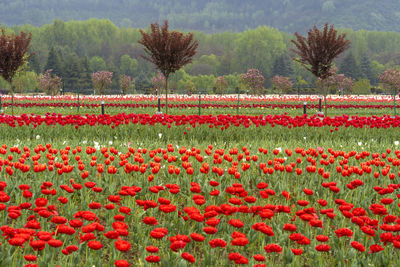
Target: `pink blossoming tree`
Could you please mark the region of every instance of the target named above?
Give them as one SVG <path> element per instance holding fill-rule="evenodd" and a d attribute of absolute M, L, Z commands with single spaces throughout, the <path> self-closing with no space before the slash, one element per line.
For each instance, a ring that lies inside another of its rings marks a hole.
<path fill-rule="evenodd" d="M 226 90 L 228 86 L 228 84 L 224 76 L 220 76 L 216 79 L 215 86 L 215 93 L 218 94 L 222 94 L 226 93 Z"/>
<path fill-rule="evenodd" d="M 241 75 L 241 76 L 243 82 L 250 91 L 252 94 L 256 94 L 260 95 L 260 94 L 264 93 L 264 83 L 265 79 L 261 73 L 258 69 L 249 69 L 246 73 Z"/>
<path fill-rule="evenodd" d="M 132 84 L 131 77 L 124 74 L 121 76 L 120 83 L 120 87 L 122 91 L 122 94 L 127 94 L 128 90 L 132 87 Z"/>
<path fill-rule="evenodd" d="M 102 94 L 103 96 L 106 92 L 106 89 L 111 85 L 112 81 L 113 74 L 112 72 L 104 71 L 97 71 L 99 72 L 92 73 L 92 80 L 94 87 L 96 90 L 97 94 Z"/>
<path fill-rule="evenodd" d="M 386 89 L 393 93 L 393 94 L 394 100 L 393 98 L 394 106 L 394 112 L 396 115 L 396 95 L 400 86 L 400 69 L 396 68 L 386 69 L 382 74 L 379 75 L 379 79 Z"/>
<path fill-rule="evenodd" d="M 166 83 L 166 78 L 160 73 L 162 72 L 157 72 L 156 76 L 152 78 L 152 80 L 154 92 L 157 92 L 157 94 L 161 94 L 162 93 Z"/>
<path fill-rule="evenodd" d="M 61 78 L 54 74 L 52 74 L 52 69 L 49 69 L 40 77 L 39 82 L 39 87 L 47 94 L 53 96 L 57 94 L 62 86 L 62 82 Z"/>
<path fill-rule="evenodd" d="M 276 75 L 272 78 L 272 82 L 273 86 L 277 89 L 279 95 L 287 93 L 292 89 L 293 85 L 293 84 L 289 77 L 288 77 Z"/>

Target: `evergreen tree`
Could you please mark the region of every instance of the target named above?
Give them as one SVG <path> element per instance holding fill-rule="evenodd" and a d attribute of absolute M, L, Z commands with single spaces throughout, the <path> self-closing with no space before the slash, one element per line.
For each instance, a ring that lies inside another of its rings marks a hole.
<path fill-rule="evenodd" d="M 34 71 L 36 73 L 41 73 L 41 68 L 40 63 L 36 54 L 33 54 L 31 58 L 29 59 L 28 64 L 29 68 L 27 68 L 31 71 Z"/>
<path fill-rule="evenodd" d="M 109 91 L 105 93 L 120 93 L 120 73 L 118 68 L 111 62 L 107 68 L 107 70 L 113 73 L 112 83 L 108 90 Z"/>
<path fill-rule="evenodd" d="M 371 62 L 368 56 L 364 53 L 361 58 L 360 63 L 360 67 L 361 73 L 363 78 L 365 78 L 369 80 L 373 83 L 373 76 L 371 66 Z"/>
<path fill-rule="evenodd" d="M 64 85 L 64 89 L 68 91 L 72 91 L 74 92 L 77 90 L 81 76 L 81 69 L 82 71 L 81 63 L 77 55 L 75 54 L 69 54 L 65 59 L 63 75 L 62 74 Z"/>
<path fill-rule="evenodd" d="M 287 54 L 285 53 L 275 59 L 272 70 L 272 74 L 273 76 L 277 75 L 282 76 L 291 76 L 293 73 L 294 72 L 292 67 L 291 64 L 291 60 Z"/>
<path fill-rule="evenodd" d="M 80 72 L 79 83 L 78 85 L 80 90 L 83 89 L 88 89 L 92 88 L 91 72 L 90 70 L 89 61 L 87 57 L 83 57 L 81 60 L 80 64 L 81 68 Z"/>
<path fill-rule="evenodd" d="M 281 56 L 280 56 L 275 59 L 272 70 L 272 75 L 275 76 L 275 75 L 286 76 L 286 71 L 283 59 Z"/>
<path fill-rule="evenodd" d="M 348 77 L 350 77 L 357 80 L 357 79 L 361 77 L 362 74 L 361 73 L 360 67 L 357 63 L 353 54 L 351 52 L 347 54 L 340 65 L 339 70 L 339 72 L 343 74 Z"/>
<path fill-rule="evenodd" d="M 52 73 L 60 77 L 64 76 L 63 75 L 63 67 L 61 63 L 61 54 L 57 51 L 56 51 L 54 47 L 51 47 L 47 60 L 47 62 L 44 71 L 51 69 L 52 69 Z"/>
<path fill-rule="evenodd" d="M 135 87 L 138 92 L 143 93 L 150 92 L 151 88 L 152 88 L 152 84 L 150 79 L 142 69 L 139 74 L 137 78 L 135 83 Z"/>

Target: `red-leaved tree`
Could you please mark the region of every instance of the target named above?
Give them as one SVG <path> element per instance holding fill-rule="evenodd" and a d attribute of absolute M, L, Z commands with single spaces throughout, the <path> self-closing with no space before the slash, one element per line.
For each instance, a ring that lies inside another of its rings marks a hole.
<path fill-rule="evenodd" d="M 12 82 L 15 75 L 21 66 L 23 66 L 34 53 L 27 54 L 29 49 L 29 45 L 31 40 L 32 35 L 22 32 L 18 35 L 13 33 L 9 35 L 5 34 L 5 29 L 2 29 L 0 39 L 0 75 L 10 84 L 11 88 L 11 94 L 13 95 L 14 91 Z M 12 115 L 13 113 L 13 102 L 12 104 Z"/>
<path fill-rule="evenodd" d="M 322 31 L 315 26 L 308 31 L 308 37 L 303 37 L 296 32 L 295 34 L 296 40 L 290 41 L 296 46 L 291 50 L 298 56 L 293 59 L 301 64 L 315 76 L 323 81 L 333 74 L 331 69 L 333 64 L 334 59 L 350 47 L 350 41 L 346 39 L 346 34 L 338 34 L 333 25 L 329 26 L 327 22 Z M 324 96 L 325 108 L 325 115 L 327 111 L 326 97 L 328 92 L 328 88 L 320 88 Z"/>
<path fill-rule="evenodd" d="M 165 21 L 161 29 L 158 23 L 151 24 L 151 32 L 147 33 L 141 29 L 140 32 L 143 38 L 138 42 L 144 46 L 144 51 L 148 56 L 141 56 L 145 59 L 153 63 L 163 75 L 165 77 L 166 113 L 168 112 L 167 97 L 168 99 L 168 79 L 170 74 L 175 72 L 185 65 L 191 62 L 193 57 L 196 53 L 198 45 L 198 41 L 194 39 L 193 33 L 189 33 L 185 36 L 182 32 L 168 30 L 168 21 Z"/>

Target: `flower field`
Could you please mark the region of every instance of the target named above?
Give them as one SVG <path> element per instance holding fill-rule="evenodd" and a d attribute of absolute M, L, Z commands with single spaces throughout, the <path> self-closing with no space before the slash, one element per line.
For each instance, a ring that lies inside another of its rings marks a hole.
<path fill-rule="evenodd" d="M 91 113 L 69 115 L 49 112 L 44 116 L 24 112 L 15 116 L 3 114 L 0 119 L 0 266 L 279 266 L 396 266 L 399 261 L 400 237 L 400 170 L 399 117 L 386 115 L 367 116 L 341 115 L 323 117 L 311 114 L 305 116 L 287 115 L 245 115 L 178 115 L 171 115 L 117 113 L 105 116 Z M 391 105 L 389 101 L 370 101 L 370 105 Z M 34 104 L 40 105 L 54 100 L 44 98 Z M 33 103 L 29 98 L 19 102 Z M 63 104 L 76 101 L 63 99 Z M 110 98 L 104 101 L 118 103 Z M 87 97 L 82 103 L 91 103 Z M 99 105 L 97 98 L 92 104 Z"/>

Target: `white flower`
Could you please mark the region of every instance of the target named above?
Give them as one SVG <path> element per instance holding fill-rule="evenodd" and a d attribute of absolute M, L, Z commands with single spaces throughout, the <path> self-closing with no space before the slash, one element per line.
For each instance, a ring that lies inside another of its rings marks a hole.
<path fill-rule="evenodd" d="M 83 144 L 86 144 L 87 142 L 87 140 L 82 141 Z"/>
<path fill-rule="evenodd" d="M 280 147 L 279 148 L 275 148 L 279 151 L 280 154 L 282 152 L 282 148 Z"/>
<path fill-rule="evenodd" d="M 399 141 L 394 141 L 394 143 L 397 147 L 399 145 Z"/>
<path fill-rule="evenodd" d="M 159 133 L 158 135 L 161 140 L 162 134 L 163 133 Z"/>
<path fill-rule="evenodd" d="M 304 137 L 303 137 L 305 141 L 306 139 L 305 135 Z"/>
<path fill-rule="evenodd" d="M 358 141 L 358 146 L 361 146 L 362 144 L 361 140 L 359 143 Z"/>
<path fill-rule="evenodd" d="M 108 142 L 110 146 L 111 145 L 113 144 L 113 141 L 110 141 Z"/>
<path fill-rule="evenodd" d="M 40 135 L 38 135 L 37 134 L 36 139 L 40 139 Z"/>

